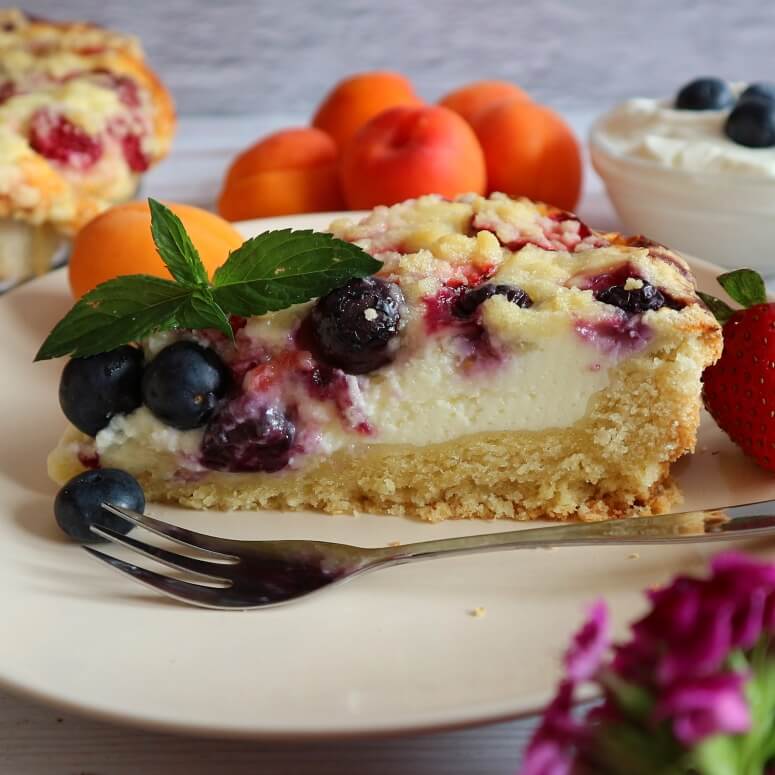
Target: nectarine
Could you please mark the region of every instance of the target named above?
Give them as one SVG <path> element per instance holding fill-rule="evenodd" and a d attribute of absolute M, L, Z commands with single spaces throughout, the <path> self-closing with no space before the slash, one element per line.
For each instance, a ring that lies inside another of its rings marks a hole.
<path fill-rule="evenodd" d="M 499 191 L 511 195 L 524 196 L 551 204 L 571 212 L 577 204 L 581 191 L 582 163 L 579 145 L 572 131 L 560 116 L 549 108 L 521 99 L 514 99 L 494 104 L 478 113 L 473 126 L 485 155 L 488 179 L 487 192 Z"/>
<path fill-rule="evenodd" d="M 328 133 L 342 150 L 360 128 L 372 118 L 386 109 L 401 105 L 418 105 L 423 103 L 416 94 L 410 81 L 399 73 L 387 71 L 376 71 L 357 74 L 343 80 L 327 95 L 316 111 L 312 121 L 312 125 Z"/>
<path fill-rule="evenodd" d="M 344 151 L 341 167 L 342 186 L 347 204 L 352 209 L 371 208 L 380 204 L 388 205 L 429 193 L 437 193 L 450 198 L 465 192 L 483 193 L 486 185 L 484 157 L 474 132 L 456 113 L 439 106 L 421 107 L 396 107 L 380 114 L 363 127 Z"/>
<path fill-rule="evenodd" d="M 530 100 L 529 95 L 513 83 L 500 80 L 481 80 L 466 85 L 449 93 L 439 100 L 439 104 L 456 112 L 470 124 L 474 121 L 478 113 L 498 102 L 508 99 L 517 99 Z"/>
<path fill-rule="evenodd" d="M 118 276 L 132 274 L 147 274 L 172 279 L 156 250 L 150 231 L 151 218 L 147 202 L 132 202 L 112 207 L 86 224 L 76 235 L 73 244 L 68 269 L 69 281 L 73 295 L 78 298 L 101 283 Z M 168 207 L 180 218 L 199 253 L 209 275 L 224 262 L 230 252 L 242 244 L 243 238 L 231 225 L 213 213 L 185 204 L 167 203 Z"/>

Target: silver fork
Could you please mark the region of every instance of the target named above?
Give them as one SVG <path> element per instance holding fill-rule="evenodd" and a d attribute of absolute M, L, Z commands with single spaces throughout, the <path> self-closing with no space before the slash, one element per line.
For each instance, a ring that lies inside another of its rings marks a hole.
<path fill-rule="evenodd" d="M 199 533 L 129 510 L 103 503 L 105 509 L 144 529 L 198 552 L 199 556 L 173 552 L 103 526 L 91 526 L 96 534 L 160 563 L 185 572 L 191 580 L 163 575 L 86 546 L 85 550 L 103 562 L 166 595 L 197 606 L 227 610 L 242 610 L 281 605 L 373 570 L 421 560 L 497 550 L 576 546 L 673 544 L 727 540 L 745 537 L 775 536 L 775 500 L 721 509 L 536 528 L 428 541 L 404 545 L 370 548 L 313 540 L 275 540 L 255 541 L 227 539 Z"/>

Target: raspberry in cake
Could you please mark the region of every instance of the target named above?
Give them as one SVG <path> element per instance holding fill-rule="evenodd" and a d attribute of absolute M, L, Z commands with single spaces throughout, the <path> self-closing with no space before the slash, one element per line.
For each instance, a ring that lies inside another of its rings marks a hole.
<path fill-rule="evenodd" d="M 174 129 L 174 110 L 170 95 L 147 65 L 136 40 L 90 24 L 77 22 L 57 23 L 31 17 L 18 10 L 7 9 L 0 12 L 0 283 L 16 280 L 50 268 L 52 256 L 80 226 L 110 205 L 133 197 L 141 174 L 167 154 Z"/>
<path fill-rule="evenodd" d="M 151 380 L 165 396 L 164 402 L 146 394 L 137 409 L 107 417 L 93 436 L 71 427 L 49 459 L 50 474 L 61 483 L 85 467 L 84 460 L 127 470 L 141 482 L 149 498 L 212 509 L 314 509 L 335 513 L 370 512 L 426 518 L 600 519 L 666 510 L 679 496 L 669 476 L 671 463 L 694 448 L 700 408 L 700 375 L 721 353 L 720 327 L 697 298 L 691 272 L 681 257 L 647 239 L 594 231 L 570 213 L 496 193 L 489 198 L 470 195 L 450 201 L 432 195 L 332 223 L 333 235 L 356 244 L 383 263 L 376 276 L 353 280 L 308 303 L 258 317 L 232 318 L 234 342 L 220 332 L 180 330 L 153 335 L 141 343 L 145 361 L 144 391 Z M 166 366 L 181 347 L 192 356 L 192 371 L 186 377 Z"/>

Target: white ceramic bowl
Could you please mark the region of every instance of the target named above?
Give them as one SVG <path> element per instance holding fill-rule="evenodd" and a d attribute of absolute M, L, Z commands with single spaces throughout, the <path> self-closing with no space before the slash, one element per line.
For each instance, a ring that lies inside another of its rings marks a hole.
<path fill-rule="evenodd" d="M 633 158 L 614 153 L 600 140 L 600 121 L 593 126 L 590 137 L 590 149 L 593 166 L 604 181 L 608 194 L 628 232 L 642 234 L 672 247 L 728 267 L 746 266 L 757 269 L 764 274 L 775 274 L 775 179 L 749 177 L 726 173 L 696 173 L 664 166 L 657 162 Z"/>

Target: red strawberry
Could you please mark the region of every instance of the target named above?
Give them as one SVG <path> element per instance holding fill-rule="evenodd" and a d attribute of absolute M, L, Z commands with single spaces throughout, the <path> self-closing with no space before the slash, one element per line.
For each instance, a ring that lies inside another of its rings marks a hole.
<path fill-rule="evenodd" d="M 743 305 L 744 309 L 734 311 L 721 300 L 700 293 L 705 302 L 723 324 L 724 349 L 721 359 L 703 373 L 703 396 L 706 407 L 717 423 L 743 451 L 754 458 L 760 466 L 775 472 L 775 303 L 767 303 L 764 284 L 759 275 L 751 270 L 743 269 L 720 276 L 718 281 L 733 299 Z"/>

